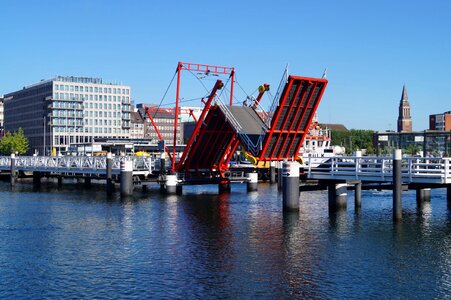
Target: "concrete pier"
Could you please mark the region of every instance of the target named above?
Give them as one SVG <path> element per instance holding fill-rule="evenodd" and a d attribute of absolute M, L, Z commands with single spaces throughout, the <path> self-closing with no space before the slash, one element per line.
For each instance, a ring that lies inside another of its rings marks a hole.
<path fill-rule="evenodd" d="M 347 205 L 347 183 L 332 183 L 328 185 L 328 200 L 329 212 L 335 212 L 344 209 L 346 209 Z"/>
<path fill-rule="evenodd" d="M 84 183 L 85 187 L 89 188 L 90 186 L 91 188 L 91 178 L 89 177 L 85 177 L 84 179 Z"/>
<path fill-rule="evenodd" d="M 361 200 L 362 186 L 362 182 L 360 181 L 358 182 L 356 182 L 354 186 L 355 188 L 354 200 L 355 210 L 357 211 L 361 209 Z"/>
<path fill-rule="evenodd" d="M 300 196 L 299 187 L 299 164 L 296 162 L 283 162 L 283 169 L 281 173 L 283 180 L 282 184 L 283 196 L 283 211 L 290 211 L 299 210 L 299 200 Z"/>
<path fill-rule="evenodd" d="M 276 183 L 276 162 L 272 161 L 270 163 L 269 176 L 270 174 L 270 183 L 272 184 Z"/>
<path fill-rule="evenodd" d="M 122 196 L 132 196 L 133 194 L 133 161 L 130 160 L 126 160 L 121 162 L 120 179 L 120 191 Z"/>
<path fill-rule="evenodd" d="M 221 194 L 225 193 L 229 193 L 231 192 L 231 188 L 230 181 L 226 180 L 221 182 L 218 185 L 218 193 Z"/>
<path fill-rule="evenodd" d="M 402 218 L 402 179 L 401 175 L 402 169 L 402 153 L 401 149 L 395 149 L 393 155 L 393 217 L 394 221 L 400 221 Z"/>
<path fill-rule="evenodd" d="M 165 157 L 165 152 L 163 151 L 160 155 L 160 174 L 166 174 L 166 170 Z"/>
<path fill-rule="evenodd" d="M 283 162 L 279 161 L 277 163 L 277 175 L 278 189 L 279 191 L 282 190 L 283 182 L 283 177 L 282 172 L 283 174 Z"/>
<path fill-rule="evenodd" d="M 16 159 L 15 154 L 11 154 L 10 171 L 10 184 L 12 187 L 15 186 L 16 181 L 17 177 L 17 174 L 15 165 Z"/>
<path fill-rule="evenodd" d="M 430 202 L 431 194 L 431 188 L 423 188 L 421 189 L 417 189 L 416 192 L 416 197 L 417 205 L 419 205 L 419 206 L 424 202 Z"/>
<path fill-rule="evenodd" d="M 247 185 L 247 190 L 248 192 L 257 191 L 258 187 L 258 173 L 247 173 L 247 180 L 248 178 Z"/>
<path fill-rule="evenodd" d="M 112 166 L 113 168 L 112 154 L 110 151 L 108 154 L 107 152 L 106 167 L 106 189 L 107 195 L 112 195 L 114 188 L 112 177 Z"/>
<path fill-rule="evenodd" d="M 165 193 L 170 195 L 177 194 L 177 183 L 178 185 L 177 178 L 177 174 L 168 174 L 165 176 L 164 191 Z"/>

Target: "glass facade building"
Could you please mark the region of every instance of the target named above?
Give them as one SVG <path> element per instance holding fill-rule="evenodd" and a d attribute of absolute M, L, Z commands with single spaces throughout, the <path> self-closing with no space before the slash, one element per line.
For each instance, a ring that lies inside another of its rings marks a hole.
<path fill-rule="evenodd" d="M 25 87 L 21 90 L 14 92 L 5 95 L 4 107 L 5 115 L 5 129 L 11 131 L 22 127 L 30 142 L 31 153 L 47 154 L 58 152 L 65 153 L 71 144 L 77 144 L 90 143 L 97 138 L 129 138 L 130 123 L 132 107 L 131 87 L 121 84 L 105 82 L 101 78 L 79 77 L 67 77 L 59 76 Z"/>

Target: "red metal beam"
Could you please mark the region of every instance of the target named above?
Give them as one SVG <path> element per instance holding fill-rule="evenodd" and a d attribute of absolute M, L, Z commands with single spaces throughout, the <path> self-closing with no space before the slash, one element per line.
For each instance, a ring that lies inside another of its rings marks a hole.
<path fill-rule="evenodd" d="M 178 164 L 177 169 L 179 170 L 183 164 L 184 161 L 198 134 L 206 115 L 210 108 L 217 91 L 223 87 L 223 84 L 221 80 L 217 80 L 217 81 L 210 94 L 203 110 L 197 122 L 194 130 L 187 144 L 180 160 Z"/>

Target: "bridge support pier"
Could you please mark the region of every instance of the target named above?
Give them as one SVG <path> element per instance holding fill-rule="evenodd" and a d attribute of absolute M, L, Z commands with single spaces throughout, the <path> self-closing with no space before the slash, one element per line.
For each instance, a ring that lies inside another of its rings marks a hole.
<path fill-rule="evenodd" d="M 400 221 L 402 218 L 402 179 L 401 175 L 402 169 L 402 149 L 395 149 L 393 155 L 393 217 L 394 221 Z"/>
<path fill-rule="evenodd" d="M 112 177 L 112 166 L 113 168 L 112 153 L 110 152 L 107 153 L 106 164 L 106 191 L 108 196 L 112 195 L 114 188 Z"/>
<path fill-rule="evenodd" d="M 130 160 L 126 160 L 121 162 L 120 179 L 120 188 L 121 196 L 132 196 L 133 194 L 133 161 Z"/>
<path fill-rule="evenodd" d="M 16 165 L 15 167 L 16 159 L 15 154 L 11 154 L 10 169 L 10 183 L 11 187 L 15 186 L 15 185 L 17 178 Z"/>
<path fill-rule="evenodd" d="M 178 193 L 178 189 L 179 189 L 179 193 L 181 193 L 181 186 L 178 187 L 177 176 L 177 174 L 168 174 L 164 177 L 164 181 L 163 190 L 166 194 L 173 195 Z"/>
<path fill-rule="evenodd" d="M 247 192 L 257 191 L 258 187 L 258 173 L 247 173 L 247 180 L 248 178 L 247 187 Z"/>
<path fill-rule="evenodd" d="M 62 178 L 62 176 L 58 176 L 57 179 L 57 183 L 58 187 L 62 187 L 63 176 Z"/>
<path fill-rule="evenodd" d="M 299 164 L 296 162 L 283 162 L 283 170 L 280 170 L 279 176 L 283 178 L 282 188 L 283 190 L 283 211 L 290 211 L 299 210 L 299 200 L 300 196 L 299 185 Z"/>
<path fill-rule="evenodd" d="M 431 188 L 425 188 L 421 189 L 417 189 L 416 192 L 416 197 L 417 205 L 420 206 L 423 202 L 427 201 L 428 202 L 430 201 L 431 193 Z"/>
<path fill-rule="evenodd" d="M 345 183 L 334 183 L 328 185 L 328 200 L 329 212 L 335 212 L 344 209 L 346 209 L 347 205 L 347 184 Z"/>
<path fill-rule="evenodd" d="M 362 182 L 360 181 L 358 182 L 356 182 L 354 186 L 355 188 L 354 203 L 355 201 L 355 211 L 359 211 L 361 208 L 361 198 L 362 186 Z"/>
<path fill-rule="evenodd" d="M 276 183 L 276 162 L 272 161 L 270 163 L 269 176 L 270 174 L 270 184 L 272 184 Z"/>
<path fill-rule="evenodd" d="M 160 174 L 166 174 L 166 169 L 165 165 L 166 167 L 165 160 L 165 154 L 164 149 L 160 156 Z"/>
<path fill-rule="evenodd" d="M 221 194 L 225 193 L 229 193 L 231 192 L 231 188 L 230 181 L 226 180 L 227 181 L 223 181 L 218 184 L 218 193 Z"/>

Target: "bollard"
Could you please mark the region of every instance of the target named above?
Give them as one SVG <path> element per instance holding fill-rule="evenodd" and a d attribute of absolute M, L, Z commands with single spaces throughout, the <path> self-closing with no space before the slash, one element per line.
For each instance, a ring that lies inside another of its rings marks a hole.
<path fill-rule="evenodd" d="M 177 192 L 177 174 L 175 174 L 169 175 L 169 174 L 165 176 L 165 180 L 164 189 L 167 195 L 168 194 L 176 194 Z"/>
<path fill-rule="evenodd" d="M 222 180 L 218 185 L 218 193 L 221 194 L 225 193 L 229 193 L 231 192 L 231 188 L 230 181 L 228 180 Z"/>
<path fill-rule="evenodd" d="M 256 191 L 257 191 L 258 187 L 258 173 L 247 173 L 247 192 Z"/>
<path fill-rule="evenodd" d="M 10 184 L 11 186 L 15 186 L 16 180 L 16 169 L 15 164 L 16 158 L 14 153 L 11 154 L 10 167 Z"/>
<path fill-rule="evenodd" d="M 126 160 L 121 162 L 120 179 L 120 183 L 121 195 L 124 196 L 129 196 L 133 195 L 133 161 L 130 160 Z"/>
<path fill-rule="evenodd" d="M 276 162 L 272 161 L 270 163 L 270 171 L 269 169 L 270 175 L 270 183 L 272 184 L 276 183 Z"/>
<path fill-rule="evenodd" d="M 402 153 L 401 149 L 395 149 L 393 155 L 393 219 L 396 221 L 400 221 L 402 218 L 402 180 L 401 176 L 402 168 Z"/>
<path fill-rule="evenodd" d="M 107 195 L 111 195 L 113 192 L 114 187 L 112 177 L 112 167 L 113 169 L 112 153 L 110 152 L 107 153 L 106 162 L 106 189 Z"/>
<path fill-rule="evenodd" d="M 328 200 L 329 212 L 335 212 L 346 208 L 347 204 L 347 183 L 336 183 L 334 184 L 329 184 L 328 187 Z"/>
<path fill-rule="evenodd" d="M 283 178 L 282 186 L 283 192 L 283 209 L 286 211 L 295 210 L 299 210 L 299 199 L 300 195 L 299 188 L 299 164 L 296 162 L 290 162 L 286 161 L 288 162 L 283 162 L 283 168 L 281 173 L 279 173 Z"/>

